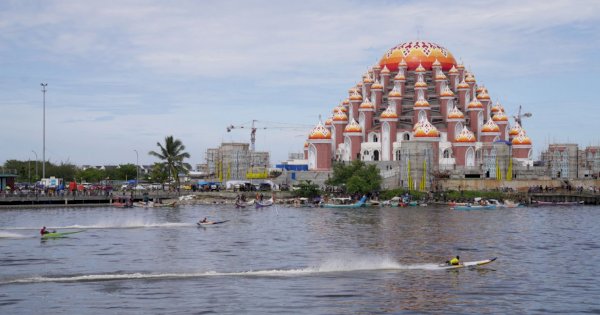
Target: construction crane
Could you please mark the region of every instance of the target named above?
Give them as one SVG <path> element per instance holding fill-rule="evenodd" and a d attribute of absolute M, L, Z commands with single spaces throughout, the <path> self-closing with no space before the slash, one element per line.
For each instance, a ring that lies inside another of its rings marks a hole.
<path fill-rule="evenodd" d="M 259 129 L 305 129 L 310 128 L 310 125 L 303 125 L 299 124 L 291 125 L 288 123 L 284 123 L 266 122 L 256 120 L 252 120 L 250 125 L 245 124 L 237 125 L 230 125 L 226 127 L 227 132 L 230 132 L 235 129 L 250 129 L 251 148 L 251 152 L 255 152 L 255 148 L 256 132 Z M 270 126 L 257 127 L 255 123 L 269 123 L 274 125 Z"/>
<path fill-rule="evenodd" d="M 520 106 L 519 104 L 519 109 L 517 115 L 513 116 L 513 117 L 518 124 L 522 127 L 522 117 L 524 117 L 528 118 L 532 116 L 532 113 L 529 112 L 521 114 L 522 108 L 521 104 Z"/>

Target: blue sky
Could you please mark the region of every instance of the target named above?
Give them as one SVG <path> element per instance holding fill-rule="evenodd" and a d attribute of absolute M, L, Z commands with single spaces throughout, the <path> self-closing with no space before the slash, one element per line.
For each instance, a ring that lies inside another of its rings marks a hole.
<path fill-rule="evenodd" d="M 0 120 L 3 130 L 0 134 L 0 163 L 8 159 L 35 159 L 32 149 L 42 156 L 42 101 L 41 82 L 49 83 L 46 101 L 46 158 L 53 162 L 68 161 L 79 165 L 135 163 L 138 150 L 140 163 L 149 164 L 156 160 L 146 154 L 169 134 L 181 139 L 186 146 L 193 164 L 203 163 L 206 148 L 218 146 L 221 141 L 249 141 L 249 132 L 244 129 L 226 132 L 227 125 L 248 126 L 251 119 L 259 120 L 256 147 L 271 152 L 273 164 L 286 158 L 289 152 L 300 152 L 306 136 L 321 114 L 325 118 L 369 67 L 376 63 L 387 49 L 403 42 L 418 39 L 432 41 L 447 48 L 475 74 L 477 82 L 487 87 L 493 100 L 499 100 L 512 116 L 520 104 L 534 115 L 523 123 L 538 153 L 550 142 L 576 142 L 583 145 L 600 145 L 598 98 L 600 75 L 600 1 L 221 1 L 141 1 L 0 1 Z"/>

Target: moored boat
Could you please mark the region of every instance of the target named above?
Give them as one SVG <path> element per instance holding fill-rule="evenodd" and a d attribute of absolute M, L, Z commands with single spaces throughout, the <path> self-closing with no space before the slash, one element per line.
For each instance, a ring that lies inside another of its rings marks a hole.
<path fill-rule="evenodd" d="M 323 204 L 322 207 L 327 208 L 355 208 L 364 207 L 366 204 L 367 196 L 363 196 L 359 201 L 353 204 Z"/>

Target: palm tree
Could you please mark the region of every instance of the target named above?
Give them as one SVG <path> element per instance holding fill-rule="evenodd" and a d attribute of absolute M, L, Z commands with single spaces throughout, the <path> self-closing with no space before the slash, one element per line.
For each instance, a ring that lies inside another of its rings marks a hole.
<path fill-rule="evenodd" d="M 149 155 L 154 156 L 162 160 L 165 167 L 171 178 L 175 180 L 177 189 L 179 187 L 179 178 L 178 174 L 181 172 L 187 173 L 191 166 L 190 164 L 184 162 L 184 158 L 190 158 L 190 154 L 184 151 L 185 147 L 179 139 L 174 139 L 172 135 L 165 138 L 165 143 L 164 147 L 161 143 L 157 142 L 157 146 L 160 148 L 159 152 L 151 151 L 150 150 Z"/>

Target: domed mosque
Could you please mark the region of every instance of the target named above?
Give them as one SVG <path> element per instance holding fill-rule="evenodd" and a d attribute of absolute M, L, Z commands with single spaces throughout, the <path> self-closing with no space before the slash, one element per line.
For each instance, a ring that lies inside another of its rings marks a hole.
<path fill-rule="evenodd" d="M 476 172 L 484 177 L 501 178 L 513 161 L 522 165 L 532 165 L 532 145 L 523 128 L 517 124 L 510 126 L 503 106 L 493 102 L 487 87 L 478 84 L 474 74 L 466 70 L 464 65 L 457 63 L 452 53 L 440 45 L 425 41 L 411 41 L 393 47 L 386 52 L 378 63 L 369 68 L 356 85 L 350 88 L 348 98 L 335 107 L 325 125 L 319 123 L 310 134 L 305 151 L 310 170 L 327 171 L 331 169 L 333 160 L 342 161 L 352 161 L 358 159 L 365 161 L 378 161 L 385 164 L 399 166 L 404 188 L 415 184 L 415 179 L 430 183 L 431 172 L 452 171 L 465 177 L 471 172 Z M 324 128 L 330 132 L 325 136 Z"/>

